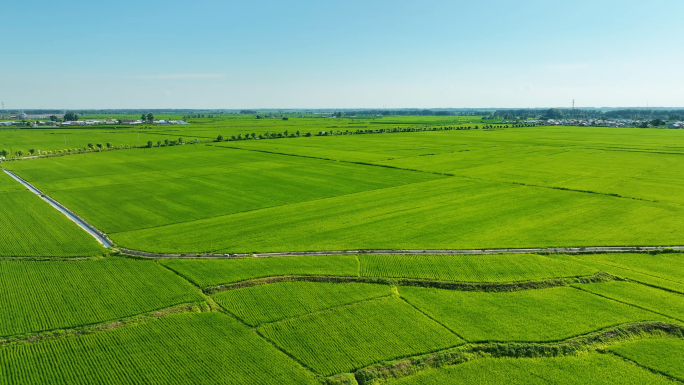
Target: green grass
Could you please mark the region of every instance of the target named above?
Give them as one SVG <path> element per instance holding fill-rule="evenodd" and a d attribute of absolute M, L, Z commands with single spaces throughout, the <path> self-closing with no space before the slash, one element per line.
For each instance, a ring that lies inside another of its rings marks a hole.
<path fill-rule="evenodd" d="M 684 294 L 674 293 L 640 284 L 617 281 L 586 285 L 581 285 L 581 289 L 603 296 L 636 306 L 674 318 L 684 323 Z"/>
<path fill-rule="evenodd" d="M 154 262 L 110 257 L 101 259 L 82 261 L 0 261 L 0 336 L 5 336 L 78 326 L 109 321 L 186 303 L 203 301 L 203 297 L 189 284 Z"/>
<path fill-rule="evenodd" d="M 662 316 L 569 287 L 497 293 L 481 292 L 466 292 L 414 287 L 399 287 L 400 295 L 410 303 L 433 317 L 470 342 L 484 342 L 491 341 L 542 342 L 563 340 L 612 326 L 632 322 L 670 320 Z"/>
<path fill-rule="evenodd" d="M 673 384 L 670 380 L 657 374 L 652 373 L 633 364 L 609 355 L 593 354 L 577 357 L 547 358 L 516 358 L 482 359 L 458 365 L 435 369 L 431 369 L 416 375 L 388 382 L 393 385 L 452 385 L 461 384 L 496 385 L 500 384 L 521 385 L 535 384 L 582 385 L 586 384 L 607 385 L 620 384 L 624 385 L 659 384 Z"/>
<path fill-rule="evenodd" d="M 232 283 L 253 279 L 275 276 L 295 275 L 356 276 L 358 269 L 358 263 L 356 255 L 331 255 L 329 256 L 307 256 L 223 259 L 168 259 L 160 260 L 160 263 L 177 272 L 187 279 L 201 287 Z"/>
<path fill-rule="evenodd" d="M 97 241 L 65 216 L 0 170 L 0 212 L 2 216 L 0 220 L 0 257 L 76 257 L 93 256 L 107 252 Z"/>
<path fill-rule="evenodd" d="M 1 384 L 172 384 L 316 384 L 313 376 L 292 360 L 233 319 L 219 312 L 196 314 L 184 314 L 168 316 L 141 324 L 98 333 L 37 343 L 0 348 Z"/>
<path fill-rule="evenodd" d="M 387 296 L 391 294 L 390 286 L 373 284 L 353 283 L 319 283 L 295 281 L 261 285 L 226 291 L 214 296 L 215 301 L 249 325 L 256 325 L 299 316 L 317 311 L 383 296 Z"/>
<path fill-rule="evenodd" d="M 552 278 L 584 276 L 594 274 L 597 270 L 573 262 L 554 259 L 542 255 L 530 254 L 463 255 L 380 255 L 360 254 L 359 258 L 361 263 L 361 276 L 378 277 L 411 278 L 430 280 L 467 282 L 510 282 L 540 280 Z"/>
<path fill-rule="evenodd" d="M 257 330 L 317 373 L 325 375 L 352 371 L 376 362 L 448 348 L 463 343 L 460 339 L 439 325 L 400 300 L 395 298 L 385 298 L 320 312 L 261 326 Z"/>
<path fill-rule="evenodd" d="M 678 339 L 646 339 L 623 344 L 612 348 L 611 351 L 619 355 L 655 371 L 660 372 L 684 382 L 684 340 Z"/>

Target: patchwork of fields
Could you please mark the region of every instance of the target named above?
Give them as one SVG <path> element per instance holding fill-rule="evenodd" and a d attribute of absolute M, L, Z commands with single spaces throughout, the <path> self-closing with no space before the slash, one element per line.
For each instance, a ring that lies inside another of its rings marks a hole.
<path fill-rule="evenodd" d="M 153 382 L 214 383 L 335 383 L 349 377 L 361 384 L 378 383 L 383 377 L 391 383 L 498 383 L 507 377 L 511 383 L 534 383 L 530 378 L 563 378 L 566 384 L 609 383 L 616 373 L 629 373 L 631 383 L 667 383 L 682 376 L 678 370 L 684 348 L 684 293 L 621 277 L 622 266 L 645 270 L 655 278 L 683 275 L 682 254 L 504 255 L 343 255 L 259 258 L 138 260 L 116 257 L 79 261 L 0 261 L 3 286 L 0 356 L 3 383 L 146 383 Z M 474 287 L 430 288 L 431 283 L 492 283 L 491 289 Z M 593 263 L 607 259 L 617 267 L 603 265 L 604 280 L 587 280 L 598 272 Z M 665 266 L 680 261 L 661 274 L 649 266 Z M 419 279 L 420 285 L 402 286 L 403 279 Z M 550 286 L 524 286 L 538 281 L 556 283 Z M 494 358 L 481 354 L 482 350 L 496 352 Z M 529 275 L 520 269 L 521 264 L 530 266 Z M 204 294 L 183 278 L 205 289 Z M 598 341 L 591 333 L 604 333 Z"/>
<path fill-rule="evenodd" d="M 474 249 L 478 248 L 673 245 L 682 244 L 683 191 L 679 158 L 684 154 L 684 138 L 679 131 L 567 127 L 526 127 L 491 130 L 467 130 L 241 141 L 109 152 L 10 163 L 6 166 L 82 216 L 125 248 L 160 253 L 215 253 L 363 249 Z"/>
<path fill-rule="evenodd" d="M 582 254 L 380 255 L 366 253 L 275 257 L 213 258 L 136 258 L 105 249 L 80 228 L 11 178 L 0 171 L 0 296 L 0 384 L 342 384 L 670 384 L 684 382 L 684 252 Z M 106 233 L 119 247 L 159 253 L 215 253 L 393 249 L 463 249 L 622 245 L 684 245 L 684 181 L 679 177 L 684 146 L 682 132 L 659 130 L 564 127 L 527 127 L 239 141 L 116 151 L 1 163 Z M 163 131 L 167 135 L 205 138 L 260 130 L 329 130 L 328 125 L 400 126 L 456 123 L 435 117 L 397 119 L 258 121 L 211 122 Z M 43 147 L 56 143 L 48 132 L 0 131 L 0 146 L 14 134 Z M 68 130 L 72 135 L 116 135 L 99 130 Z M 157 134 L 150 129 L 139 129 L 142 139 Z M 122 139 L 139 133 L 122 129 Z"/>

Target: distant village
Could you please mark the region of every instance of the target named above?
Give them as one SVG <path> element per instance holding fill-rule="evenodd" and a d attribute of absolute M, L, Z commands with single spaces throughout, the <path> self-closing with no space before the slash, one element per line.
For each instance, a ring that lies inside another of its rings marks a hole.
<path fill-rule="evenodd" d="M 523 121 L 526 123 L 553 126 L 589 126 L 612 127 L 660 127 L 660 125 L 653 125 L 651 120 L 613 120 L 591 119 L 565 119 L 561 120 L 551 119 L 546 120 L 533 120 Z M 684 122 L 679 121 L 663 125 L 665 127 L 673 129 L 684 129 Z M 502 123 L 517 124 L 515 120 L 510 122 L 504 122 Z"/>
<path fill-rule="evenodd" d="M 26 126 L 27 123 L 34 127 L 41 126 L 57 127 L 66 126 L 80 126 L 103 125 L 138 125 L 144 123 L 158 125 L 187 125 L 188 123 L 182 120 L 155 120 L 151 121 L 120 119 L 114 119 L 112 118 L 99 120 L 91 119 L 84 120 L 64 121 L 64 114 L 49 114 L 35 115 L 20 113 L 15 115 L 11 115 L 8 119 L 20 119 L 0 122 L 0 126 Z"/>

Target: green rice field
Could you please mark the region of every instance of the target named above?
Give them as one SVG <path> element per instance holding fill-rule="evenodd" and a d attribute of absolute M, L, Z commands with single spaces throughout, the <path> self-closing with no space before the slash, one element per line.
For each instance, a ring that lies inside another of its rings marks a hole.
<path fill-rule="evenodd" d="M 609 300 L 569 287 L 565 287 L 504 293 L 466 292 L 410 287 L 402 288 L 398 291 L 408 302 L 456 332 L 467 341 L 480 342 L 494 341 L 505 342 L 558 341 L 617 325 L 634 322 L 653 321 L 669 321 L 666 317 L 617 302 Z"/>
<path fill-rule="evenodd" d="M 110 321 L 188 303 L 204 302 L 203 298 L 190 284 L 153 262 L 111 257 L 100 259 L 81 261 L 32 261 L 0 260 L 0 336 L 6 336 L 73 327 Z"/>
<path fill-rule="evenodd" d="M 51 206 L 0 170 L 0 212 L 2 216 L 0 223 L 0 257 L 81 257 L 103 254 L 107 251 L 94 239 L 67 218 L 55 210 Z"/>
<path fill-rule="evenodd" d="M 618 384 L 630 385 L 649 384 L 674 384 L 667 377 L 653 373 L 636 365 L 608 355 L 595 354 L 587 356 L 567 358 L 515 359 L 484 359 L 446 368 L 428 371 L 415 376 L 407 377 L 389 383 L 400 385 L 432 385 L 479 384 L 483 385 L 506 384 L 518 385 L 537 384 L 603 384 L 607 385 Z"/>
<path fill-rule="evenodd" d="M 456 346 L 463 343 L 460 338 L 402 301 L 394 298 L 384 298 L 286 320 L 261 326 L 257 330 L 267 338 L 301 361 L 317 373 L 328 375 L 357 369 L 379 361 L 430 352 Z"/>
<path fill-rule="evenodd" d="M 0 384 L 305 384 L 338 385 L 427 384 L 675 384 L 684 382 L 684 253 L 676 250 L 582 253 L 545 252 L 525 253 L 449 253 L 438 250 L 623 246 L 684 246 L 684 130 L 553 126 L 483 128 L 482 118 L 443 116 L 324 118 L 307 115 L 283 119 L 233 115 L 190 119 L 190 125 L 20 129 L 0 127 L 0 149 L 57 151 L 110 142 L 116 149 L 4 162 L 0 163 L 102 231 L 116 244 L 108 249 L 43 200 L 0 171 Z M 132 254 L 126 250 L 169 255 Z"/>
<path fill-rule="evenodd" d="M 616 346 L 610 350 L 618 355 L 654 371 L 661 373 L 677 380 L 684 381 L 684 342 L 680 339 L 647 339 Z"/>
<path fill-rule="evenodd" d="M 678 245 L 681 238 L 681 200 L 678 161 L 684 147 L 684 138 L 676 131 L 574 127 L 524 127 L 495 130 L 455 130 L 238 141 L 97 153 L 10 163 L 6 166 L 69 207 L 128 249 L 167 253 L 214 252 L 218 253 L 361 249 L 434 249 L 640 245 Z"/>

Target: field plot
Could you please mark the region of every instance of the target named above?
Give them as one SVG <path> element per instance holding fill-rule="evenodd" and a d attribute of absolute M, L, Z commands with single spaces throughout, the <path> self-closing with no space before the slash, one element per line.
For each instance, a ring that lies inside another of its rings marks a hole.
<path fill-rule="evenodd" d="M 672 322 L 666 317 L 607 299 L 569 287 L 496 293 L 480 292 L 465 292 L 414 287 L 399 287 L 400 295 L 410 303 L 433 317 L 470 342 L 485 342 L 489 341 L 508 342 L 541 342 L 562 340 L 619 324 L 643 321 L 659 321 Z"/>
<path fill-rule="evenodd" d="M 388 382 L 393 385 L 448 385 L 467 384 L 490 385 L 506 384 L 515 385 L 551 384 L 566 385 L 581 385 L 586 384 L 609 385 L 619 384 L 628 385 L 636 385 L 647 384 L 659 385 L 674 384 L 665 377 L 641 368 L 633 364 L 609 355 L 592 354 L 579 357 L 547 358 L 534 359 L 530 358 L 520 358 L 482 359 L 458 365 L 437 369 L 432 369 L 416 375 Z"/>
<path fill-rule="evenodd" d="M 594 274 L 598 270 L 570 261 L 554 259 L 542 255 L 530 254 L 465 255 L 380 255 L 362 254 L 358 256 L 361 264 L 361 276 L 378 277 L 410 278 L 430 280 L 468 282 L 513 282 L 539 280 L 554 278 L 584 276 Z"/>
<path fill-rule="evenodd" d="M 606 253 L 608 254 L 585 255 L 581 255 L 566 257 L 584 264 L 608 271 L 616 275 L 628 278 L 637 281 L 679 292 L 684 293 L 684 253 L 664 253 L 660 254 L 632 253 Z"/>
<path fill-rule="evenodd" d="M 0 257 L 80 257 L 102 254 L 107 251 L 93 238 L 66 217 L 54 209 L 48 204 L 0 170 L 0 212 L 2 216 L 0 223 Z"/>
<path fill-rule="evenodd" d="M 11 165 L 13 170 L 105 232 L 110 233 L 115 241 L 117 232 L 149 228 L 277 206 L 437 179 L 442 177 L 430 174 L 270 154 L 248 152 L 216 147 L 187 145 L 170 148 L 152 148 L 144 153 L 140 150 L 122 151 L 47 159 L 31 162 L 17 162 Z"/>
<path fill-rule="evenodd" d="M 265 325 L 258 328 L 259 332 L 318 373 L 325 375 L 351 371 L 379 361 L 429 352 L 443 349 L 461 344 L 461 340 L 446 329 L 417 311 L 399 299 L 385 298 L 333 309 Z"/>
<path fill-rule="evenodd" d="M 450 178 L 271 208 L 166 226 L 114 234 L 112 239 L 130 248 L 160 252 L 196 251 L 249 252 L 370 249 L 470 249 L 508 247 L 535 247 L 608 245 L 679 244 L 684 237 L 684 211 L 673 206 L 600 195 L 488 182 Z"/>
<path fill-rule="evenodd" d="M 684 382 L 684 340 L 678 339 L 647 339 L 618 345 L 610 350 L 619 355 L 635 362 L 641 365 L 680 380 Z"/>
<path fill-rule="evenodd" d="M 678 160 L 684 152 L 684 135 L 673 130 L 650 130 L 570 127 L 528 127 L 497 130 L 465 130 L 239 141 L 113 152 L 8 163 L 11 168 L 112 236 L 113 240 L 125 248 L 167 253 L 296 251 L 354 249 L 437 249 L 529 247 L 677 245 L 684 237 L 684 184 L 678 176 L 683 170 Z"/>
<path fill-rule="evenodd" d="M 16 345 L 0 349 L 0 384 L 168 384 L 172 383 L 197 384 L 316 384 L 312 375 L 292 360 L 233 319 L 220 313 L 207 313 L 171 315 L 139 325 L 129 326 L 105 332 L 24 345 Z"/>
<path fill-rule="evenodd" d="M 264 277 L 294 275 L 345 276 L 356 276 L 358 272 L 358 261 L 356 255 L 332 255 L 328 256 L 304 256 L 257 258 L 215 259 L 169 259 L 161 260 L 160 263 L 177 272 L 187 279 L 201 287 L 231 283 Z"/>
<path fill-rule="evenodd" d="M 603 194 L 618 194 L 622 196 L 684 205 L 684 182 L 678 177 L 684 170 L 680 157 L 684 152 L 684 134 L 670 130 L 646 130 L 633 128 L 565 127 L 524 127 L 492 131 L 474 130 L 351 136 L 347 137 L 307 139 L 300 143 L 294 140 L 283 143 L 278 141 L 225 143 L 225 146 L 239 147 L 252 150 L 263 150 L 307 156 L 315 156 L 347 161 L 360 161 L 395 167 L 450 174 L 476 179 L 580 190 Z"/>
<path fill-rule="evenodd" d="M 640 284 L 626 282 L 614 281 L 587 285 L 574 285 L 584 290 L 609 298 L 646 309 L 650 311 L 674 318 L 684 323 L 684 294 L 674 293 Z"/>
<path fill-rule="evenodd" d="M 383 296 L 389 296 L 391 292 L 390 286 L 384 285 L 356 283 L 320 283 L 292 281 L 261 285 L 226 291 L 214 296 L 215 301 L 248 324 L 254 326 L 262 323 L 271 322 L 303 315 L 337 306 L 344 305 Z"/>
<path fill-rule="evenodd" d="M 29 333 L 61 328 L 65 328 L 114 320 L 176 305 L 203 301 L 203 297 L 189 284 L 154 262 L 110 257 L 102 259 L 82 261 L 0 261 L 0 336 Z"/>

